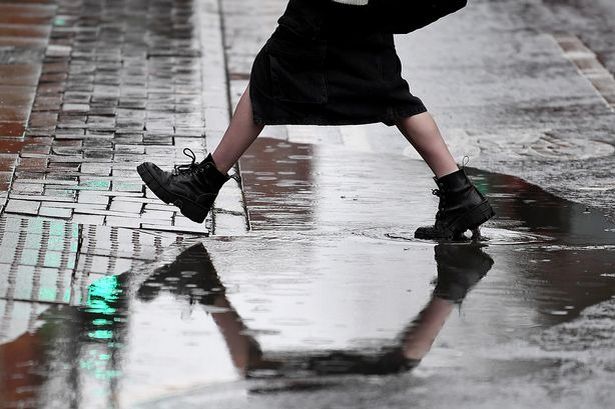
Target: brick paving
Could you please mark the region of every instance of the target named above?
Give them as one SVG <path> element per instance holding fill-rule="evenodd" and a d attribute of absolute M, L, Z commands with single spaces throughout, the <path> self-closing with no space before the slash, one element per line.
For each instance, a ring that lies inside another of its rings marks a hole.
<path fill-rule="evenodd" d="M 181 153 L 184 147 L 192 148 L 200 158 L 206 154 L 206 144 L 216 143 L 228 122 L 229 107 L 218 10 L 215 1 L 169 0 L 152 1 L 144 0 L 113 1 L 81 0 L 10 2 L 1 0 L 0 5 L 0 301 L 0 340 L 30 329 L 42 307 L 59 303 L 79 304 L 88 284 L 105 275 L 118 274 L 156 258 L 170 246 L 210 232 L 245 232 L 246 224 L 239 186 L 229 182 L 206 225 L 193 223 L 146 190 L 137 174 L 136 165 L 147 160 L 170 167 L 190 160 Z"/>

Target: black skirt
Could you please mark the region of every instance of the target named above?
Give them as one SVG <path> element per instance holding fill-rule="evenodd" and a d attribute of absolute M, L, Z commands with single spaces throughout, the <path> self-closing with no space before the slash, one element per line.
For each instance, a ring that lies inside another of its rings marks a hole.
<path fill-rule="evenodd" d="M 401 76 L 401 63 L 395 49 L 393 35 L 369 29 L 369 16 L 363 16 L 361 7 L 336 5 L 328 0 L 291 0 L 274 33 L 256 57 L 251 71 L 250 90 L 254 120 L 257 124 L 268 125 L 349 125 L 381 122 L 390 126 L 395 124 L 398 119 L 422 113 L 427 111 L 421 100 L 410 93 L 408 84 Z"/>

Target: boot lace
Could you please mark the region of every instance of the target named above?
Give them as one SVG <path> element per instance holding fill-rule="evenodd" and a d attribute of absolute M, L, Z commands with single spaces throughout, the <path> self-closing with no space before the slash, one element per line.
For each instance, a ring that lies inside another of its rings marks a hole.
<path fill-rule="evenodd" d="M 184 148 L 182 153 L 191 159 L 191 163 L 182 165 L 176 165 L 175 164 L 173 174 L 178 175 L 191 174 L 196 172 L 199 168 L 199 164 L 196 161 L 196 156 L 194 152 L 189 148 Z"/>
<path fill-rule="evenodd" d="M 443 192 L 441 190 L 437 189 L 433 189 L 432 192 L 433 195 L 438 197 L 440 199 L 439 201 L 438 210 L 436 214 L 436 220 L 440 220 L 444 215 L 444 209 L 445 205 L 444 204 L 445 200 L 445 196 Z"/>

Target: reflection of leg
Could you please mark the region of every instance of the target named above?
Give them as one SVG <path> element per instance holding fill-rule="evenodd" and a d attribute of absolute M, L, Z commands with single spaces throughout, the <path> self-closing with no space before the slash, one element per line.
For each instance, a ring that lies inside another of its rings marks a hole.
<path fill-rule="evenodd" d="M 420 312 L 419 316 L 410 330 L 404 336 L 402 349 L 404 357 L 408 359 L 421 360 L 429 351 L 432 345 L 454 307 L 454 304 L 449 301 L 438 298 L 433 298 L 424 309 Z"/>
<path fill-rule="evenodd" d="M 254 123 L 252 108 L 248 86 L 242 96 L 238 104 L 230 124 L 221 141 L 213 154 L 214 161 L 219 171 L 225 174 L 235 164 L 263 130 L 263 126 Z"/>
<path fill-rule="evenodd" d="M 213 306 L 226 309 L 228 311 L 212 313 L 212 317 L 224 338 L 234 364 L 238 371 L 245 375 L 252 366 L 257 366 L 261 359 L 262 353 L 258 342 L 251 336 L 246 334 L 247 328 L 238 314 L 224 294 L 220 294 L 214 298 Z"/>
<path fill-rule="evenodd" d="M 433 118 L 429 113 L 425 112 L 420 114 L 398 120 L 397 126 L 402 133 L 418 152 L 435 174 L 439 178 L 454 172 L 458 170 L 457 164 L 451 155 L 445 142 Z"/>
<path fill-rule="evenodd" d="M 245 373 L 250 365 L 252 365 L 260 359 L 261 353 L 258 343 L 252 336 L 246 334 L 247 328 L 239 315 L 226 296 L 226 290 L 218 275 L 207 251 L 202 244 L 198 244 L 181 253 L 173 263 L 158 270 L 139 288 L 139 296 L 143 299 L 153 300 L 163 288 L 175 294 L 185 296 L 192 302 L 224 309 L 224 311 L 211 313 L 212 317 L 224 338 L 234 364 L 240 372 Z"/>
<path fill-rule="evenodd" d="M 382 351 L 378 354 L 372 354 L 341 351 L 318 355 L 309 359 L 309 368 L 318 373 L 326 375 L 337 374 L 390 374 L 409 370 L 416 366 L 428 352 L 456 304 L 461 302 L 470 290 L 474 286 L 486 275 L 493 265 L 493 260 L 476 245 L 437 245 L 435 251 L 438 274 L 437 284 L 432 297 L 427 305 L 399 336 L 398 346 Z"/>
<path fill-rule="evenodd" d="M 404 356 L 410 359 L 421 359 L 427 354 L 453 308 L 455 304 L 461 303 L 468 293 L 490 270 L 494 263 L 493 259 L 481 250 L 481 246 L 473 245 L 441 245 L 435 246 L 435 257 L 437 264 L 438 277 L 432 298 L 428 304 L 421 312 L 418 317 L 404 332 L 401 340 Z"/>

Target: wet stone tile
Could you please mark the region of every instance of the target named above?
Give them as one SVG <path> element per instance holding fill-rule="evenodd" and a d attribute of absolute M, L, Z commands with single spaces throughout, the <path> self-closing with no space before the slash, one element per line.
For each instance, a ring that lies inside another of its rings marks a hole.
<path fill-rule="evenodd" d="M 92 225 L 103 225 L 104 223 L 105 216 L 92 215 L 86 214 L 75 213 L 72 217 L 71 222 L 79 224 Z"/>
<path fill-rule="evenodd" d="M 109 190 L 111 185 L 111 181 L 107 179 L 102 179 L 96 178 L 90 179 L 82 178 L 80 182 L 79 189 L 82 190 L 93 190 L 97 191 L 99 190 L 104 191 Z"/>
<path fill-rule="evenodd" d="M 41 67 L 37 64 L 0 64 L 0 85 L 16 85 L 29 86 L 33 87 L 37 85 Z M 0 26 L 0 38 L 2 35 L 2 29 Z"/>
<path fill-rule="evenodd" d="M 35 112 L 30 116 L 28 124 L 30 128 L 45 129 L 55 129 L 58 118 L 58 114 L 54 112 Z"/>
<path fill-rule="evenodd" d="M 78 195 L 77 203 L 105 205 L 105 209 L 110 201 L 110 197 L 97 194 L 96 192 L 84 191 L 80 191 Z"/>
<path fill-rule="evenodd" d="M 9 199 L 5 207 L 4 211 L 7 213 L 11 213 L 33 215 L 37 215 L 41 204 L 40 202 Z"/>
<path fill-rule="evenodd" d="M 51 147 L 50 145 L 28 144 L 23 146 L 21 150 L 22 155 L 34 154 L 39 155 L 49 155 L 51 151 Z"/>
<path fill-rule="evenodd" d="M 89 105 L 91 94 L 87 92 L 66 91 L 63 96 L 63 102 L 73 104 L 87 104 Z"/>
<path fill-rule="evenodd" d="M 41 83 L 60 83 L 65 82 L 68 77 L 68 73 L 59 72 L 56 72 L 52 73 L 45 73 L 41 75 L 39 79 Z"/>
<path fill-rule="evenodd" d="M 17 194 L 42 194 L 44 190 L 44 186 L 41 184 L 36 184 L 22 183 L 15 181 L 11 187 L 11 192 Z"/>
<path fill-rule="evenodd" d="M 143 156 L 132 154 L 116 153 L 114 154 L 113 155 L 113 161 L 116 163 L 133 163 L 135 168 L 144 158 Z"/>
<path fill-rule="evenodd" d="M 143 136 L 143 143 L 147 145 L 147 144 L 156 145 L 172 145 L 174 144 L 173 137 L 168 135 L 160 135 L 148 133 L 147 134 Z"/>
<path fill-rule="evenodd" d="M 136 180 L 132 182 L 113 182 L 112 186 L 112 190 L 115 192 L 142 192 L 144 188 L 142 182 L 140 181 L 136 181 Z"/>
<path fill-rule="evenodd" d="M 86 80 L 68 80 L 65 86 L 65 90 L 67 91 L 84 92 L 92 92 L 93 90 L 94 85 Z"/>
<path fill-rule="evenodd" d="M 127 271 L 132 267 L 134 260 L 130 259 L 101 256 L 87 254 L 83 257 L 80 257 L 78 265 L 76 270 L 76 274 L 92 274 L 90 273 L 109 275 L 120 274 Z"/>
<path fill-rule="evenodd" d="M 46 95 L 48 96 L 37 95 L 34 102 L 33 109 L 35 111 L 58 111 L 60 108 L 62 100 L 62 97 L 58 95 Z"/>
<path fill-rule="evenodd" d="M 26 128 L 24 123 L 20 122 L 4 122 L 0 120 L 0 137 L 19 137 L 23 136 Z"/>
<path fill-rule="evenodd" d="M 26 140 L 22 139 L 12 138 L 0 138 L 0 154 L 16 154 L 20 152 L 26 144 Z"/>
<path fill-rule="evenodd" d="M 0 118 L 6 121 L 13 121 L 26 122 L 28 118 L 30 111 L 30 106 L 4 106 L 0 105 Z"/>
<path fill-rule="evenodd" d="M 92 212 L 104 210 L 107 208 L 106 203 L 102 204 L 86 203 L 62 202 L 43 202 L 43 206 L 48 207 L 52 207 L 72 209 L 76 212 L 86 214 Z"/>
<path fill-rule="evenodd" d="M 78 130 L 77 134 L 78 133 L 83 133 L 82 130 L 89 127 L 86 123 L 86 118 L 66 116 L 56 123 L 54 124 L 58 131 L 61 133 L 68 129 Z"/>
<path fill-rule="evenodd" d="M 43 50 L 48 42 L 44 39 L 33 38 L 21 37 L 0 37 L 0 47 L 16 47 L 23 48 L 21 47 L 35 48 Z M 0 18 L 0 23 L 4 19 Z"/>
<path fill-rule="evenodd" d="M 54 45 L 52 44 L 47 47 L 46 52 L 46 56 L 51 57 L 66 57 L 70 56 L 72 48 L 70 46 L 60 45 Z"/>
<path fill-rule="evenodd" d="M 96 140 L 94 139 L 101 140 L 109 140 L 114 138 L 114 131 L 94 130 L 86 130 L 85 133 L 86 138 L 89 139 Z"/>
<path fill-rule="evenodd" d="M 45 170 L 47 166 L 48 161 L 47 157 L 22 157 L 19 161 L 18 170 L 22 171 L 29 170 L 41 172 Z"/>
<path fill-rule="evenodd" d="M 87 112 L 90 110 L 90 106 L 88 104 L 70 103 L 64 103 L 62 106 L 62 112 L 79 113 Z"/>
<path fill-rule="evenodd" d="M 111 164 L 95 163 L 82 163 L 80 170 L 82 174 L 96 175 L 103 176 L 109 176 L 111 173 Z"/>
<path fill-rule="evenodd" d="M 136 109 L 145 109 L 147 108 L 146 99 L 132 98 L 125 97 L 121 99 L 119 103 L 119 107 L 123 108 Z"/>
<path fill-rule="evenodd" d="M 146 210 L 141 214 L 141 218 L 144 223 L 158 224 L 159 221 L 167 223 L 171 226 L 176 209 L 173 207 L 169 207 L 165 206 L 163 210 L 154 209 Z M 150 206 L 148 203 L 145 207 Z"/>
<path fill-rule="evenodd" d="M 56 149 L 61 148 L 72 148 L 77 149 L 75 148 L 80 148 L 84 145 L 83 140 L 78 139 L 60 140 L 56 139 L 53 143 L 54 152 L 58 153 L 57 152 Z"/>
<path fill-rule="evenodd" d="M 38 180 L 43 179 L 45 178 L 45 174 L 40 172 L 38 172 L 35 170 L 27 170 L 25 171 L 20 171 L 16 172 L 16 177 L 24 179 L 33 180 Z"/>
<path fill-rule="evenodd" d="M 43 39 L 47 37 L 50 31 L 50 27 L 46 25 L 36 25 L 32 24 L 28 25 L 11 24 L 7 23 L 0 23 L 0 37 L 7 37 L 30 38 L 39 38 Z"/>
<path fill-rule="evenodd" d="M 12 180 L 13 174 L 12 172 L 4 172 L 0 171 L 0 192 L 6 192 L 8 189 L 10 185 Z"/>
<path fill-rule="evenodd" d="M 55 83 L 40 83 L 37 89 L 37 94 L 40 95 L 50 95 L 59 94 L 63 92 L 65 88 L 65 84 L 63 83 L 53 82 Z"/>
<path fill-rule="evenodd" d="M 120 198 L 112 199 L 111 204 L 109 210 L 136 214 L 140 214 L 143 206 L 143 204 L 139 202 L 128 201 L 124 201 Z"/>
<path fill-rule="evenodd" d="M 72 209 L 63 208 L 45 207 L 41 207 L 38 214 L 41 216 L 50 217 L 54 217 L 68 219 L 72 217 Z"/>
<path fill-rule="evenodd" d="M 48 74 L 53 73 L 64 73 L 69 71 L 69 65 L 68 61 L 46 61 L 42 66 L 42 73 Z"/>
<path fill-rule="evenodd" d="M 11 199 L 15 199 L 31 201 L 54 202 L 58 202 L 71 203 L 74 201 L 72 197 L 61 196 L 39 195 L 25 195 L 15 194 L 11 192 L 10 197 Z"/>
<path fill-rule="evenodd" d="M 91 104 L 90 107 L 89 113 L 93 115 L 115 115 L 116 111 L 116 110 L 115 106 L 103 106 L 95 105 Z"/>
<path fill-rule="evenodd" d="M 109 216 L 105 216 L 105 225 L 110 226 L 116 227 L 131 228 L 140 228 L 141 222 L 140 218 L 136 217 L 127 217 Z"/>
<path fill-rule="evenodd" d="M 111 162 L 109 159 L 113 156 L 110 156 L 110 151 L 112 150 L 113 144 L 111 140 L 85 139 L 84 142 L 84 146 L 82 150 L 84 158 L 84 163 L 90 163 L 96 165 L 105 165 L 111 166 Z"/>
<path fill-rule="evenodd" d="M 46 196 L 71 198 L 72 201 L 76 196 L 76 192 L 74 188 L 59 189 L 55 187 L 45 187 L 44 194 Z"/>

